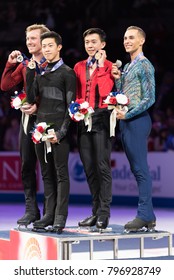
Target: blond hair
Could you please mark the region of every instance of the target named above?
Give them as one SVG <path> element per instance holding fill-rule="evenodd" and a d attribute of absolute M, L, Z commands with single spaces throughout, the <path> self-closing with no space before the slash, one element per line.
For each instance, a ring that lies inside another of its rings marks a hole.
<path fill-rule="evenodd" d="M 31 25 L 26 28 L 25 33 L 35 30 L 40 29 L 40 34 L 42 34 L 46 32 L 50 31 L 49 28 L 45 27 L 47 26 L 43 24 L 35 24 Z"/>
<path fill-rule="evenodd" d="M 126 30 L 126 31 L 129 30 L 133 29 L 137 30 L 144 39 L 146 39 L 146 34 L 143 29 L 137 26 L 129 26 Z"/>

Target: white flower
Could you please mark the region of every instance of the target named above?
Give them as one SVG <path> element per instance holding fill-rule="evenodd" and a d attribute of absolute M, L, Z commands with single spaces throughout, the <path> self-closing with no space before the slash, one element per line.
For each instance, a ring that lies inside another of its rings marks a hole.
<path fill-rule="evenodd" d="M 111 96 L 110 95 L 108 96 L 107 97 L 103 102 L 107 104 L 109 104 L 110 98 Z"/>
<path fill-rule="evenodd" d="M 38 141 L 40 141 L 41 137 L 42 139 L 42 134 L 37 130 L 35 130 L 34 133 L 34 138 Z"/>
<path fill-rule="evenodd" d="M 74 114 L 74 119 L 77 121 L 84 120 L 85 115 L 79 112 L 78 112 Z"/>
<path fill-rule="evenodd" d="M 41 122 L 36 125 L 39 126 L 43 127 L 44 131 L 48 126 L 46 122 Z"/>
<path fill-rule="evenodd" d="M 86 101 L 84 101 L 84 102 L 80 104 L 80 109 L 87 109 L 89 107 L 89 103 Z"/>
<path fill-rule="evenodd" d="M 128 103 L 128 99 L 126 95 L 122 94 L 117 94 L 116 96 L 117 102 L 118 104 L 125 105 Z"/>
<path fill-rule="evenodd" d="M 17 97 L 13 99 L 13 106 L 15 109 L 19 109 L 21 107 L 22 103 L 21 99 L 18 97 Z"/>
<path fill-rule="evenodd" d="M 43 135 L 45 136 L 42 136 L 41 140 L 42 138 L 42 141 L 46 141 L 47 139 L 47 135 Z"/>

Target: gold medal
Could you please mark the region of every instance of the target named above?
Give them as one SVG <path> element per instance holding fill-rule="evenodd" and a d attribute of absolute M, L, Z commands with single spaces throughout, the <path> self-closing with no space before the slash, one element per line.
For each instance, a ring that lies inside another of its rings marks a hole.
<path fill-rule="evenodd" d="M 32 61 L 29 61 L 28 66 L 30 69 L 35 69 L 36 68 L 36 64 L 34 60 L 30 60 Z"/>
<path fill-rule="evenodd" d="M 101 58 L 102 54 L 101 53 L 97 51 L 95 55 L 95 59 L 98 60 Z"/>
<path fill-rule="evenodd" d="M 16 58 L 18 63 L 21 63 L 24 59 L 22 55 L 18 55 L 17 58 Z"/>

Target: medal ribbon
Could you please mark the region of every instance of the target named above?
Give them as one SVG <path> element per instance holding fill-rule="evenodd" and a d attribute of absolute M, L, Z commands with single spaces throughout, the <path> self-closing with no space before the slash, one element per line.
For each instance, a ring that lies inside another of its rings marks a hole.
<path fill-rule="evenodd" d="M 22 113 L 22 124 L 24 131 L 24 132 L 27 136 L 27 128 L 29 119 L 29 115 L 24 113 L 23 111 Z"/>
<path fill-rule="evenodd" d="M 51 151 L 51 144 L 47 139 L 44 143 L 44 157 L 46 164 L 47 162 L 47 156 L 46 158 L 47 153 L 50 153 Z"/>
<path fill-rule="evenodd" d="M 122 74 L 127 74 L 131 67 L 135 64 L 140 60 L 140 58 L 144 56 L 143 52 L 142 52 L 138 54 L 132 62 L 128 65 L 127 69 L 122 72 Z"/>
<path fill-rule="evenodd" d="M 115 106 L 113 105 L 108 105 L 108 110 L 112 110 L 111 114 L 110 115 L 110 137 L 115 136 L 115 129 L 117 121 L 116 117 L 117 115 L 117 111 L 116 113 Z"/>
<path fill-rule="evenodd" d="M 52 68 L 50 72 L 52 72 L 56 70 L 63 64 L 64 64 L 62 57 Z M 47 66 L 45 69 L 41 74 L 41 75 L 45 74 L 45 73 L 47 69 Z"/>

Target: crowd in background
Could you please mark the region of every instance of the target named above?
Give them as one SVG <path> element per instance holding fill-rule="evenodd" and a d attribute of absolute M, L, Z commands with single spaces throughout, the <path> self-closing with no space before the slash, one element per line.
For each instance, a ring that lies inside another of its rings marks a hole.
<path fill-rule="evenodd" d="M 82 35 L 84 30 L 91 27 L 99 27 L 105 30 L 107 37 L 107 43 L 106 50 L 108 59 L 114 62 L 118 58 L 125 64 L 128 58 L 125 54 L 123 46 L 123 35 L 128 25 L 137 25 L 143 28 L 147 34 L 147 38 L 144 52 L 155 67 L 156 74 L 156 102 L 150 111 L 153 123 L 153 125 L 148 145 L 150 151 L 163 151 L 174 150 L 174 58 L 173 54 L 174 44 L 173 38 L 174 32 L 174 4 L 173 0 L 168 0 L 164 1 L 160 0 L 126 0 L 122 1 L 106 0 L 85 1 L 75 0 L 54 0 L 50 2 L 46 2 L 42 0 L 32 1 L 13 0 L 7 1 L 1 0 L 0 5 L 0 39 L 1 43 L 0 48 L 0 77 L 2 73 L 9 54 L 12 50 L 17 49 L 28 55 L 25 43 L 25 32 L 26 26 L 35 23 L 44 23 L 49 28 L 61 34 L 63 41 L 63 46 L 62 55 L 64 62 L 73 68 L 74 64 L 78 61 L 87 58 L 84 52 Z M 9 92 L 0 92 L 0 151 L 18 151 L 19 122 L 21 117 L 20 110 L 11 109 L 10 100 L 16 89 Z M 70 130 L 70 135 L 71 151 L 77 151 L 76 130 L 76 124 L 72 123 Z M 122 151 L 118 128 L 116 128 L 116 137 L 113 138 L 113 151 Z"/>

